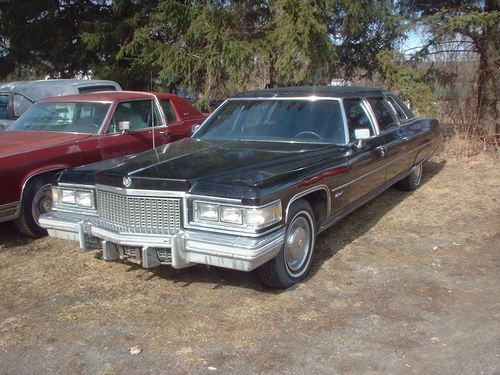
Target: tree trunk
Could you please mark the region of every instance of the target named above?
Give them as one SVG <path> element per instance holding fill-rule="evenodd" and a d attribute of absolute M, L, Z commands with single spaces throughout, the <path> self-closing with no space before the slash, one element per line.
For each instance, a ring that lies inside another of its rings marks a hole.
<path fill-rule="evenodd" d="M 266 86 L 266 88 L 273 88 L 278 87 L 277 80 L 277 73 L 275 67 L 275 56 L 272 56 L 269 61 L 269 82 Z"/>
<path fill-rule="evenodd" d="M 478 46 L 480 56 L 478 86 L 478 107 L 477 107 L 480 126 L 490 135 L 500 135 L 499 105 L 500 79 L 500 30 L 498 25 L 493 25 L 485 28 L 483 36 Z M 498 7 L 495 0 L 486 0 L 486 10 L 491 11 Z"/>

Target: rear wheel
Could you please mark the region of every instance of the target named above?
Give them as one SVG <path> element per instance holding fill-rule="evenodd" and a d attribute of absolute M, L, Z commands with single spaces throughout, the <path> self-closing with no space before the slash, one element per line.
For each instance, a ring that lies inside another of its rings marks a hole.
<path fill-rule="evenodd" d="M 309 203 L 304 198 L 294 202 L 290 209 L 285 238 L 285 243 L 276 257 L 259 268 L 258 270 L 260 278 L 264 284 L 274 288 L 287 288 L 305 279 L 309 271 L 314 250 L 316 235 L 316 225 L 313 211 Z"/>
<path fill-rule="evenodd" d="M 36 177 L 29 181 L 25 189 L 21 204 L 21 209 L 19 217 L 14 220 L 14 224 L 18 231 L 23 234 L 32 237 L 39 237 L 47 235 L 47 231 L 39 225 L 39 219 L 40 215 L 49 211 L 52 206 L 52 198 L 51 191 L 50 176 L 39 176 L 41 177 Z"/>
<path fill-rule="evenodd" d="M 423 163 L 419 163 L 413 167 L 409 175 L 395 184 L 395 187 L 401 190 L 408 191 L 412 191 L 416 190 L 419 186 L 421 182 L 422 174 L 422 167 Z"/>

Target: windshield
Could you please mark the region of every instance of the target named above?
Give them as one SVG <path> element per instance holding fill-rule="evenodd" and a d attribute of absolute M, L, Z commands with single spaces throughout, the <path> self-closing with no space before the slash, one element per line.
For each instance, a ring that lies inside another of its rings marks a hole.
<path fill-rule="evenodd" d="M 343 119 L 340 105 L 338 100 L 308 100 L 294 99 L 278 100 L 274 99 L 266 100 L 230 100 L 217 110 L 214 114 L 199 130 L 196 134 L 197 138 L 216 140 L 243 140 L 288 141 L 314 143 L 324 143 L 345 144 L 345 136 Z"/>
<path fill-rule="evenodd" d="M 96 134 L 101 126 L 103 122 L 110 105 L 109 103 L 79 102 L 46 102 L 36 104 L 32 107 L 17 121 L 12 126 L 9 130 L 39 130 L 48 131 L 71 132 L 91 134 Z"/>

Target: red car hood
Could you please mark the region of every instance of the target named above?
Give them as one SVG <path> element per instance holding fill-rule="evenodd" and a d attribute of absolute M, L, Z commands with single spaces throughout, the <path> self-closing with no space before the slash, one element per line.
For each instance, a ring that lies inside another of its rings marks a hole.
<path fill-rule="evenodd" d="M 63 144 L 76 142 L 92 136 L 88 134 L 81 134 L 45 131 L 6 131 L 4 132 L 0 132 L 0 157 L 4 157 L 16 154 L 28 152 L 41 149 L 49 148 Z"/>

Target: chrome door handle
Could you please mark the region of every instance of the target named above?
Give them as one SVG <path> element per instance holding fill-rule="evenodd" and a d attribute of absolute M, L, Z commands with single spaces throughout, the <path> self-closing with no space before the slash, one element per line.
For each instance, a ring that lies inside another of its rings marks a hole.
<path fill-rule="evenodd" d="M 386 153 L 385 147 L 384 146 L 380 146 L 376 148 L 376 149 L 379 153 L 382 158 L 385 157 Z"/>

